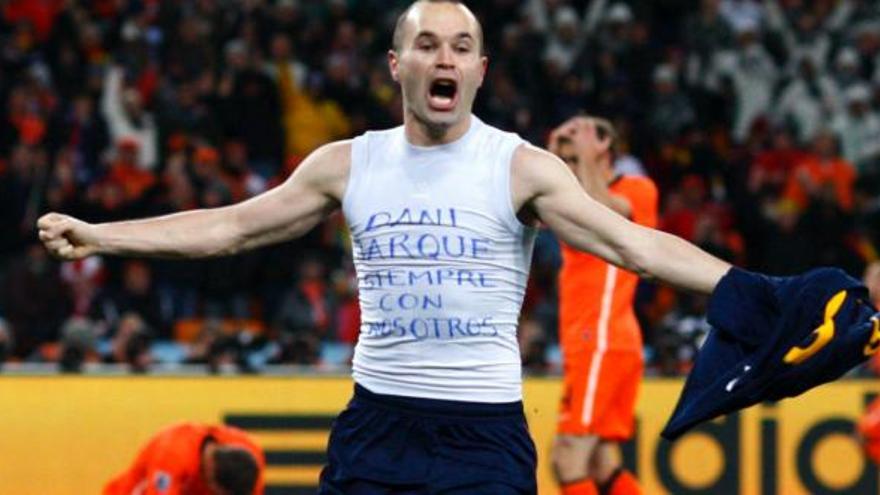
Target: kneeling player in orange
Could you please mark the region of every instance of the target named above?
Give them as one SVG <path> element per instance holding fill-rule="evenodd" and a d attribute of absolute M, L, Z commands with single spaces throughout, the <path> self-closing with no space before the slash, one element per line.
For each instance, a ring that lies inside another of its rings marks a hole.
<path fill-rule="evenodd" d="M 263 474 L 265 463 L 263 452 L 244 432 L 236 428 L 225 426 L 212 426 L 193 423 L 180 423 L 164 429 L 150 439 L 148 443 L 142 448 L 134 462 L 125 472 L 117 476 L 104 487 L 103 495 L 262 495 L 264 490 Z"/>
<path fill-rule="evenodd" d="M 564 495 L 606 494 L 619 495 L 640 494 L 641 490 L 633 475 L 623 469 L 618 443 L 632 437 L 636 396 L 643 369 L 641 332 L 632 305 L 638 277 L 590 255 L 576 251 L 563 244 L 563 266 L 559 275 L 560 303 L 559 333 L 564 365 L 564 387 L 556 440 L 553 447 L 553 465 Z M 613 166 L 617 137 L 613 127 L 607 120 L 590 117 L 578 117 L 567 122 L 552 133 L 549 148 L 569 165 L 588 194 L 603 204 L 635 222 L 653 228 L 657 222 L 657 188 L 648 177 L 615 175 Z"/>

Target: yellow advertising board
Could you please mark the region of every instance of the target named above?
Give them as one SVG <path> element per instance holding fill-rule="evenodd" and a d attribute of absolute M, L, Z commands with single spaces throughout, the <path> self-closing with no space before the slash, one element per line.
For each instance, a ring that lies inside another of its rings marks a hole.
<path fill-rule="evenodd" d="M 182 420 L 230 423 L 249 430 L 267 451 L 269 495 L 312 493 L 324 456 L 328 428 L 351 394 L 351 381 L 346 378 L 310 377 L 38 377 L 2 376 L 0 386 L 0 495 L 79 495 L 100 493 L 102 483 L 129 463 L 140 444 L 161 427 Z M 715 495 L 879 494 L 877 470 L 865 461 L 851 431 L 865 404 L 880 388 L 880 381 L 843 381 L 825 386 L 792 400 L 762 405 L 702 426 L 673 444 L 659 439 L 659 433 L 676 400 L 682 383 L 677 380 L 648 380 L 641 388 L 637 437 L 625 449 L 626 463 L 637 473 L 647 494 L 688 494 L 711 493 Z M 540 494 L 557 494 L 546 460 L 554 431 L 559 385 L 557 379 L 529 379 L 525 385 L 526 411 L 539 453 Z"/>

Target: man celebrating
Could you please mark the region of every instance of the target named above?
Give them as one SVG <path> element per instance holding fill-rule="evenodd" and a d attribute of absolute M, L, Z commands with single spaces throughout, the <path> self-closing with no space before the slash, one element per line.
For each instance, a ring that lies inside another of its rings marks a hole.
<path fill-rule="evenodd" d="M 638 276 L 562 244 L 563 265 L 559 276 L 560 318 L 559 333 L 564 362 L 564 390 L 561 404 L 557 438 L 553 447 L 553 465 L 564 495 L 603 494 L 626 495 L 642 493 L 632 474 L 622 469 L 618 442 L 632 438 L 637 391 L 643 368 L 641 331 L 633 309 L 633 300 L 638 280 Z M 619 137 L 608 120 L 592 117 L 577 117 L 551 133 L 549 149 L 567 163 L 585 190 L 598 201 L 637 224 L 655 228 L 657 221 L 657 188 L 648 177 L 616 175 L 613 164 Z"/>
<path fill-rule="evenodd" d="M 400 127 L 326 145 L 309 155 L 291 177 L 275 189 L 238 204 L 134 221 L 93 224 L 53 212 L 38 220 L 40 238 L 54 255 L 69 260 L 96 254 L 185 258 L 228 255 L 301 236 L 339 206 L 351 230 L 362 312 L 362 330 L 353 361 L 354 397 L 333 426 L 319 494 L 393 494 L 499 495 L 536 493 L 535 453 L 522 410 L 521 373 L 515 330 L 526 284 L 537 222 L 542 222 L 570 247 L 593 254 L 619 267 L 693 291 L 710 293 L 731 266 L 679 238 L 635 224 L 590 197 L 564 163 L 551 153 L 527 145 L 519 137 L 488 126 L 471 114 L 476 91 L 481 86 L 487 67 L 480 24 L 468 8 L 453 0 L 421 0 L 411 5 L 399 18 L 387 60 L 393 77 L 401 85 L 405 123 Z"/>

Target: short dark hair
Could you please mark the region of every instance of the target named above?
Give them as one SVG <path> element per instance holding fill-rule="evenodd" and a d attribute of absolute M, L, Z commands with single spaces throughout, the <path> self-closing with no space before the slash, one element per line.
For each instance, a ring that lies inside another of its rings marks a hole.
<path fill-rule="evenodd" d="M 416 0 L 403 11 L 397 19 L 394 30 L 392 40 L 392 48 L 395 52 L 399 52 L 402 46 L 403 40 L 403 24 L 411 11 L 418 3 L 448 3 L 461 5 L 470 11 L 462 0 Z M 485 53 L 484 37 L 481 23 L 477 19 L 477 40 L 479 43 L 481 53 Z"/>
<path fill-rule="evenodd" d="M 259 467 L 255 458 L 250 452 L 240 447 L 219 445 L 214 452 L 214 481 L 231 495 L 252 495 L 259 476 Z"/>
<path fill-rule="evenodd" d="M 596 135 L 601 139 L 610 139 L 609 149 L 612 159 L 620 155 L 620 141 L 619 134 L 610 120 L 601 117 L 589 116 L 589 118 L 593 121 L 596 131 Z"/>

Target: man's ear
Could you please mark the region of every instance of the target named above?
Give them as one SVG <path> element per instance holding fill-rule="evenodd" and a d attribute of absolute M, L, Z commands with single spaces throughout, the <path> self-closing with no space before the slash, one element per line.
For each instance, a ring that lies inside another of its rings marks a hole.
<path fill-rule="evenodd" d="M 395 82 L 399 82 L 399 73 L 398 75 L 399 62 L 398 53 L 393 49 L 388 51 L 387 56 L 390 73 L 392 78 Z"/>
<path fill-rule="evenodd" d="M 482 87 L 488 68 L 488 57 L 484 56 L 481 56 L 481 64 L 482 68 L 481 72 L 479 86 L 477 87 Z"/>
<path fill-rule="evenodd" d="M 599 141 L 602 147 L 602 151 L 603 153 L 610 152 L 611 148 L 612 140 L 611 136 L 605 135 L 607 136 L 601 137 Z"/>

